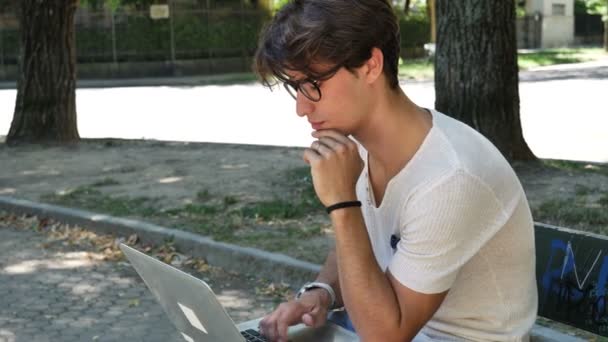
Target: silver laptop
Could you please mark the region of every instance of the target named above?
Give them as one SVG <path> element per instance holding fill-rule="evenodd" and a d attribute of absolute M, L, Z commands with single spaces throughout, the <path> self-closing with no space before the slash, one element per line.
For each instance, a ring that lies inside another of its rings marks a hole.
<path fill-rule="evenodd" d="M 161 305 L 171 321 L 187 342 L 192 342 L 223 341 L 221 342 L 265 341 L 264 337 L 259 335 L 257 329 L 258 323 L 261 318 L 236 325 L 219 302 L 211 289 L 205 282 L 130 247 L 124 244 L 120 244 L 120 248 L 157 299 Z M 325 326 L 318 328 L 309 328 L 302 324 L 290 327 L 288 332 L 290 341 L 298 342 L 303 341 L 334 341 L 339 342 L 358 341 L 356 334 L 332 323 L 328 322 Z"/>

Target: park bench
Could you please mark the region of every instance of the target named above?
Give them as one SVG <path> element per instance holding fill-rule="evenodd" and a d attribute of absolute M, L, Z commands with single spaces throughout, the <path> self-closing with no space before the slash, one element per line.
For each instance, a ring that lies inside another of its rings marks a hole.
<path fill-rule="evenodd" d="M 600 235 L 535 223 L 536 268 L 539 303 L 538 315 L 567 325 L 603 336 L 608 336 L 608 320 L 606 294 L 608 286 L 608 237 Z M 546 340 L 559 340 L 572 339 L 565 335 L 557 333 L 553 336 L 544 336 Z M 543 341 L 542 337 L 534 336 L 544 329 L 537 326 L 533 332 L 532 337 L 533 341 Z"/>

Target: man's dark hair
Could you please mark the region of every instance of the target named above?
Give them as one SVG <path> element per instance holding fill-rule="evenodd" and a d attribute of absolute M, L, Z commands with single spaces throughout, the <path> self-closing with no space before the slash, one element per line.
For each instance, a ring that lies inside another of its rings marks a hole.
<path fill-rule="evenodd" d="M 385 0 L 292 0 L 280 10 L 262 32 L 255 57 L 254 69 L 264 85 L 271 87 L 277 83 L 275 78 L 282 81 L 287 80 L 286 70 L 301 72 L 313 79 L 321 79 L 333 75 L 311 68 L 312 63 L 326 63 L 335 67 L 344 67 L 350 71 L 364 64 L 371 56 L 372 48 L 377 47 L 384 53 L 384 72 L 390 87 L 394 89 L 398 87 L 398 67 L 400 40 L 398 22 L 390 4 Z"/>

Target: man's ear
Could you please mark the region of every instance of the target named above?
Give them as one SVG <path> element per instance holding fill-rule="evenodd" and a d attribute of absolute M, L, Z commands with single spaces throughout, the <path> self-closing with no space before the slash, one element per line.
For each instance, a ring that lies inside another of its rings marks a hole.
<path fill-rule="evenodd" d="M 363 70 L 365 75 L 363 75 L 368 83 L 374 83 L 382 75 L 383 67 L 383 62 L 384 60 L 382 51 L 378 48 L 374 47 L 371 52 L 371 57 L 365 62 Z"/>

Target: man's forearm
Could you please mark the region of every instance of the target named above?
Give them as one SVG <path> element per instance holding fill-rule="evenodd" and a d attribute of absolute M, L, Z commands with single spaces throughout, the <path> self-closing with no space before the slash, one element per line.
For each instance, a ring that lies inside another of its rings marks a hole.
<path fill-rule="evenodd" d="M 393 341 L 403 334 L 399 327 L 402 315 L 396 295 L 386 275 L 380 268 L 374 256 L 361 212 L 359 208 L 350 208 L 337 211 L 332 213 L 332 221 L 336 235 L 336 257 L 339 277 L 342 285 L 342 294 L 346 302 L 345 306 L 353 323 L 356 327 L 359 336 L 364 340 Z"/>
<path fill-rule="evenodd" d="M 328 284 L 332 287 L 334 291 L 336 296 L 335 301 L 336 299 L 335 306 L 338 307 L 343 306 L 343 302 L 341 293 L 340 288 L 338 272 L 336 256 L 335 250 L 331 250 L 327 257 L 325 262 L 318 276 L 317 277 L 316 281 L 322 282 Z M 321 290 L 326 293 L 328 291 Z"/>

